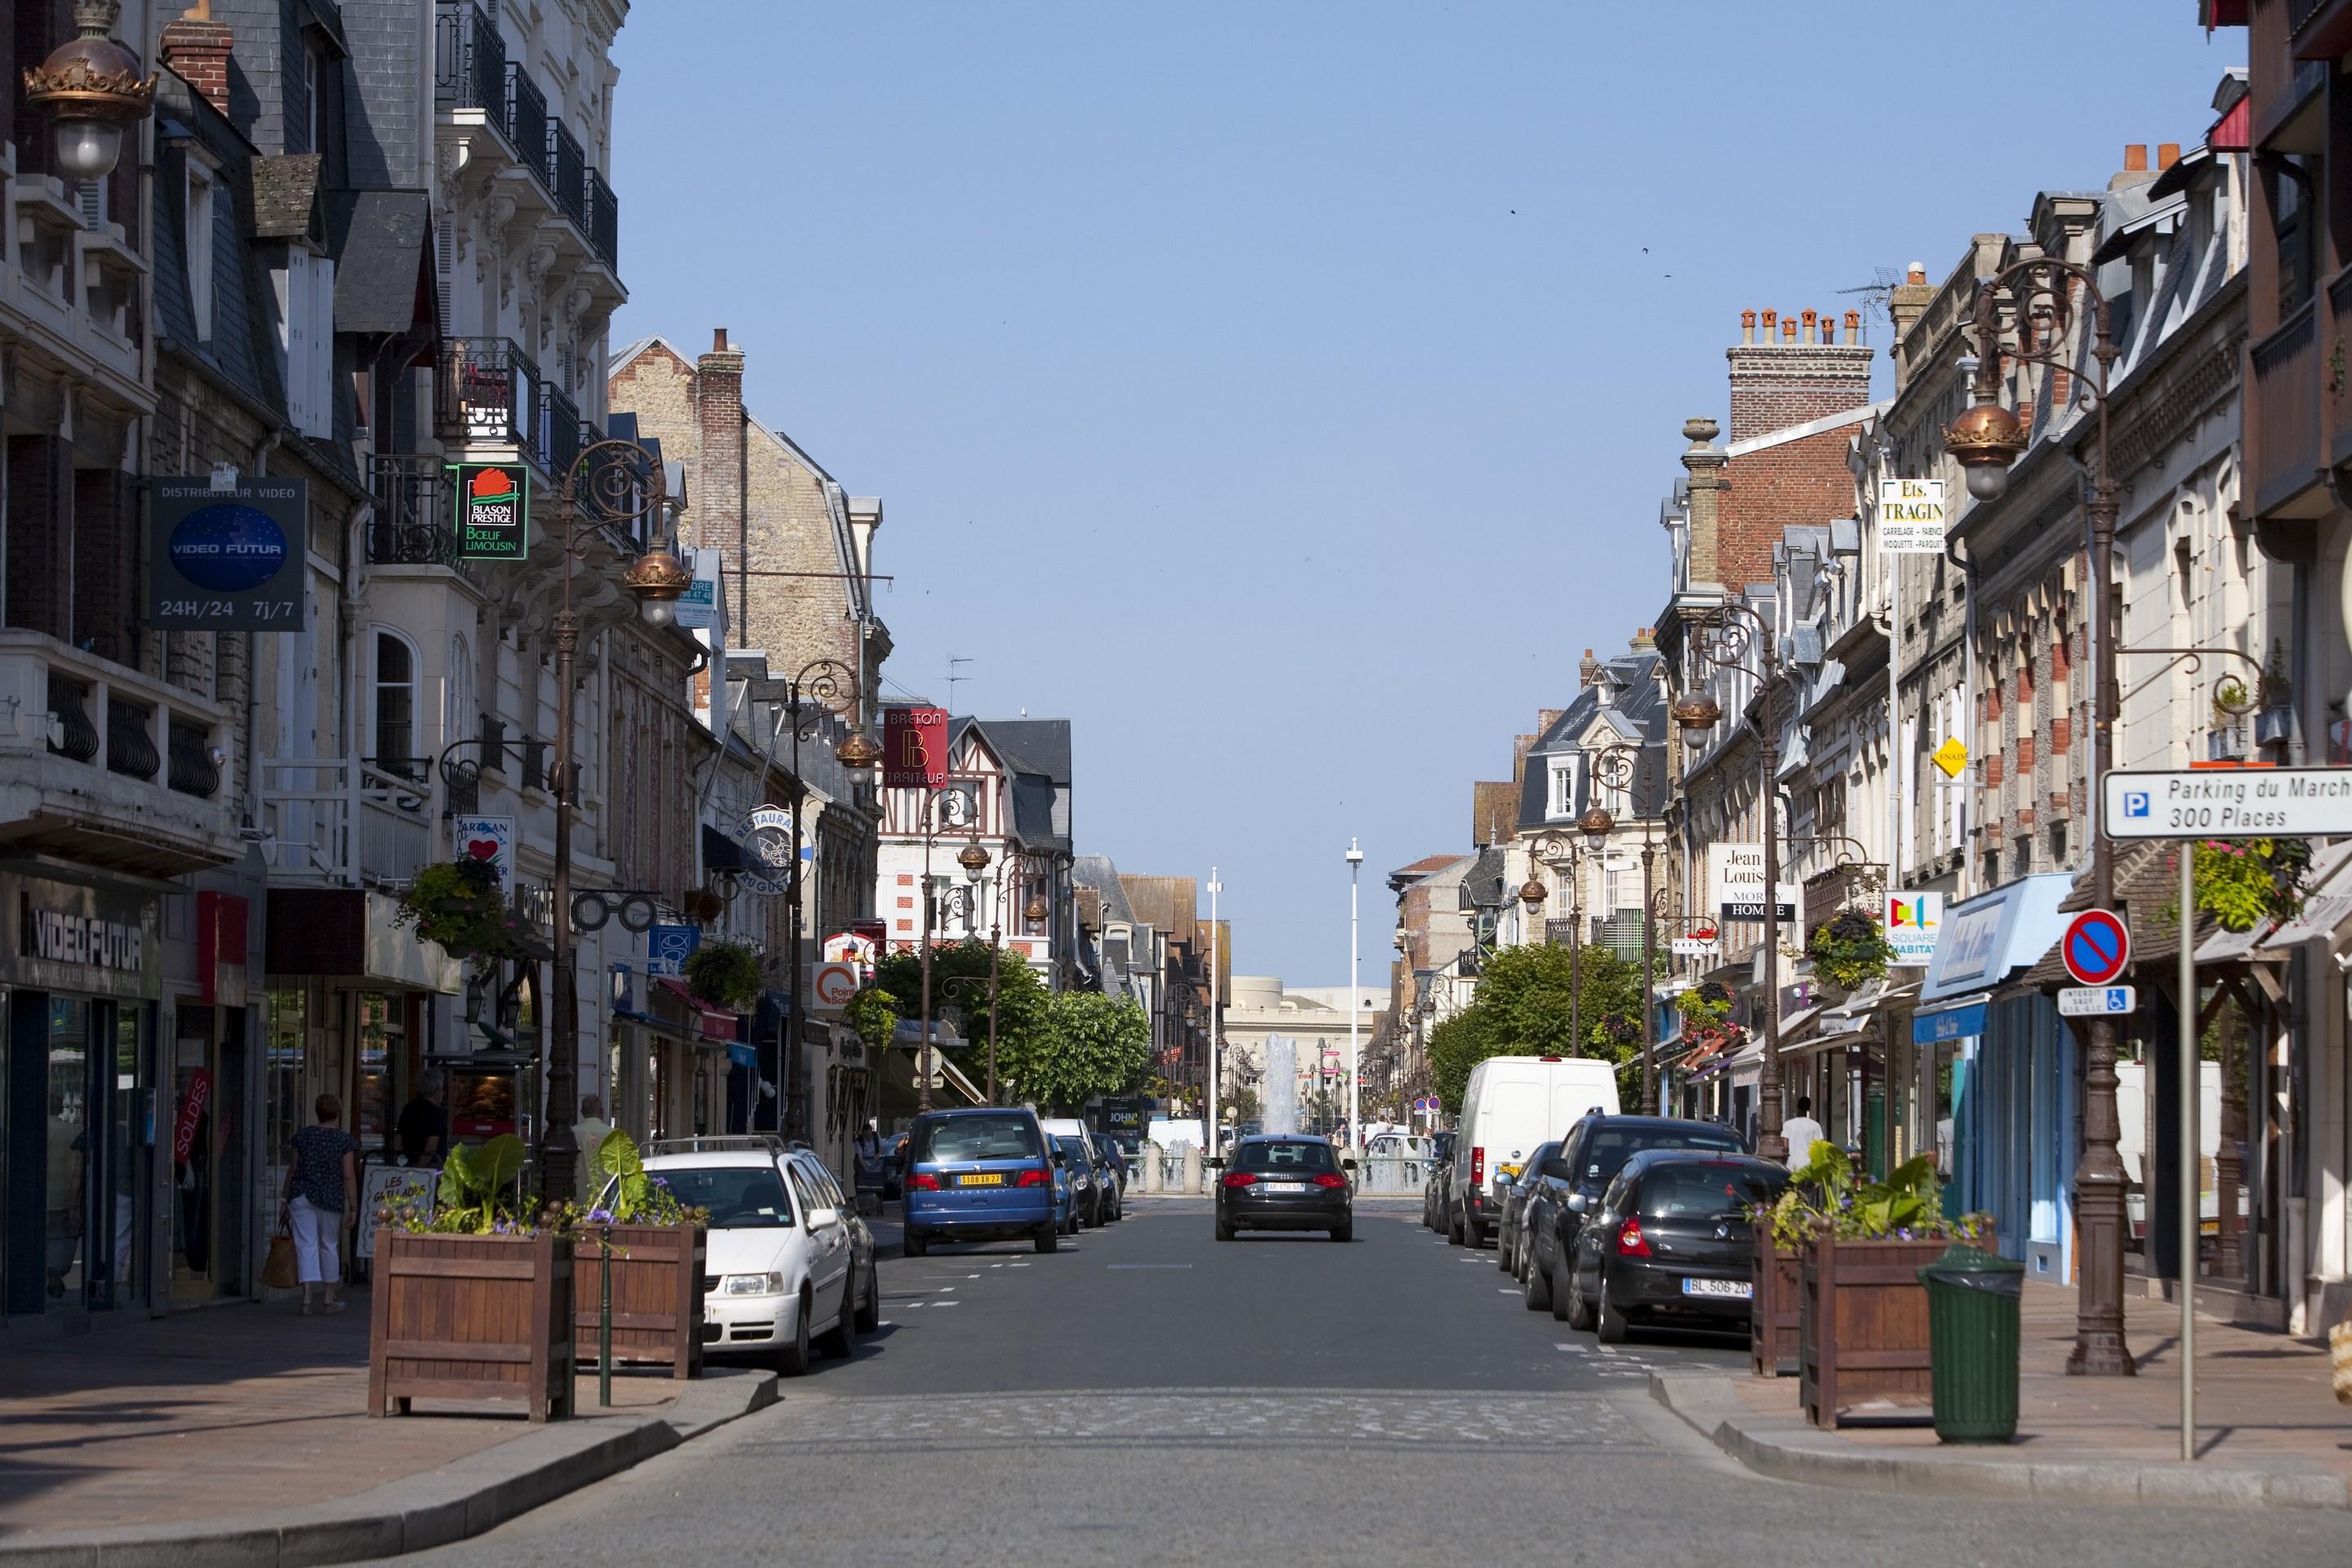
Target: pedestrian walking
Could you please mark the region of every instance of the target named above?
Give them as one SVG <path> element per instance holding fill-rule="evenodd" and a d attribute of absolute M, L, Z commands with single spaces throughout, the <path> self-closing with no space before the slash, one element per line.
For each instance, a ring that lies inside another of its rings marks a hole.
<path fill-rule="evenodd" d="M 397 1121 L 395 1131 L 405 1161 L 412 1166 L 440 1163 L 447 1146 L 446 1077 L 442 1068 L 428 1068 L 420 1078 L 415 1095 L 403 1110 Z"/>
<path fill-rule="evenodd" d="M 593 1094 L 581 1097 L 579 1103 L 579 1119 L 572 1129 L 577 1151 L 577 1198 L 583 1206 L 593 1206 L 605 1179 L 594 1170 L 594 1163 L 598 1148 L 613 1129 L 613 1124 L 604 1117 L 604 1107 L 600 1097 Z"/>
<path fill-rule="evenodd" d="M 331 1314 L 344 1310 L 338 1294 L 341 1279 L 341 1236 L 346 1216 L 356 1204 L 356 1141 L 340 1126 L 341 1105 L 335 1094 L 321 1093 L 313 1105 L 317 1122 L 293 1134 L 285 1214 L 294 1239 L 302 1315 L 314 1311 L 314 1287 L 320 1294 L 315 1309 Z"/>
<path fill-rule="evenodd" d="M 1796 1115 L 1784 1123 L 1782 1132 L 1787 1144 L 1787 1163 L 1790 1169 L 1798 1169 L 1809 1163 L 1813 1143 L 1825 1138 L 1825 1131 L 1822 1124 L 1811 1115 L 1811 1102 L 1810 1097 L 1800 1097 L 1796 1101 Z"/>
<path fill-rule="evenodd" d="M 877 1123 L 869 1119 L 862 1126 L 855 1142 L 856 1182 L 859 1190 L 879 1190 L 883 1184 L 882 1162 L 882 1146 Z"/>

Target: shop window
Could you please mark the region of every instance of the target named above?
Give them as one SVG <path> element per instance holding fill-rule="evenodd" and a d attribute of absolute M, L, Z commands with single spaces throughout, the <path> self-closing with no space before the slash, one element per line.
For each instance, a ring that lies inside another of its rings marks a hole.
<path fill-rule="evenodd" d="M 100 1305 L 119 1308 L 135 1303 L 145 1278 L 137 1240 L 140 1197 L 145 1187 L 146 1157 L 142 1148 L 141 1093 L 144 1077 L 142 1046 L 142 1005 L 125 1002 L 115 1009 L 114 1074 L 109 1207 L 112 1247 Z"/>
<path fill-rule="evenodd" d="M 349 1127 L 363 1150 L 385 1149 L 393 1119 L 393 1062 L 404 1053 L 404 1034 L 394 996 L 381 993 L 364 993 L 360 995 L 360 1056 L 355 1090 L 356 1110 Z"/>
<path fill-rule="evenodd" d="M 172 1294 L 175 1302 L 202 1302 L 215 1296 L 215 1152 L 214 1102 L 218 1087 L 214 1009 L 193 1004 L 177 1008 L 173 1041 L 173 1189 L 172 1194 L 173 1275 Z"/>
<path fill-rule="evenodd" d="M 77 998 L 52 997 L 49 1003 L 46 1122 L 45 1286 L 47 1303 L 53 1310 L 80 1310 L 88 1282 L 87 1222 L 90 1206 L 87 1189 L 92 1133 L 90 1112 L 89 1003 Z"/>
<path fill-rule="evenodd" d="M 376 635 L 373 731 L 374 753 L 370 760 L 378 769 L 419 777 L 423 763 L 415 758 L 415 708 L 417 661 L 413 647 L 400 636 L 381 629 Z"/>
<path fill-rule="evenodd" d="M 444 685 L 443 724 L 440 742 L 444 745 L 469 734 L 473 704 L 473 673 L 472 658 L 467 638 L 462 634 L 455 634 L 450 640 L 447 671 Z"/>

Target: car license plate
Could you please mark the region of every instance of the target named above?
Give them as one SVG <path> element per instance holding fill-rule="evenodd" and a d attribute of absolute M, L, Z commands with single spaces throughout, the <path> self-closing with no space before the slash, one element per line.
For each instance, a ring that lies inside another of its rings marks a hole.
<path fill-rule="evenodd" d="M 1745 1280 L 1685 1279 L 1682 1282 L 1682 1292 L 1687 1296 L 1717 1297 L 1747 1300 L 1752 1298 L 1753 1282 Z"/>
<path fill-rule="evenodd" d="M 1263 1184 L 1264 1191 L 1278 1194 L 1302 1194 L 1307 1191 L 1307 1184 L 1291 1182 L 1269 1182 Z"/>
<path fill-rule="evenodd" d="M 962 1174 L 959 1179 L 959 1185 L 971 1186 L 1003 1185 L 1004 1179 L 1003 1173 L 974 1173 Z"/>

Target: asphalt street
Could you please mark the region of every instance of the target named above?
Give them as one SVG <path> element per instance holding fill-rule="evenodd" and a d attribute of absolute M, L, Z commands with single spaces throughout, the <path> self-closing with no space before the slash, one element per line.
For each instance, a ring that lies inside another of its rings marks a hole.
<path fill-rule="evenodd" d="M 2077 1507 L 2021 1501 L 1885 1496 L 1772 1482 L 1746 1473 L 1647 1396 L 1648 1369 L 1739 1364 L 1737 1342 L 1657 1335 L 1610 1349 L 1523 1305 L 1492 1252 L 1451 1247 L 1419 1225 L 1417 1206 L 1363 1205 L 1352 1245 L 1301 1236 L 1214 1241 L 1205 1202 L 1159 1199 L 1045 1257 L 1013 1245 L 947 1249 L 882 1265 L 885 1325 L 846 1362 L 823 1361 L 774 1407 L 426 1561 L 452 1564 L 575 1564 L 785 1561 L 799 1564 L 1314 1563 L 1425 1563 L 1473 1554 L 1481 1562 L 1831 1564 L 1885 1563 L 2336 1565 L 2348 1560 L 2342 1514 Z"/>

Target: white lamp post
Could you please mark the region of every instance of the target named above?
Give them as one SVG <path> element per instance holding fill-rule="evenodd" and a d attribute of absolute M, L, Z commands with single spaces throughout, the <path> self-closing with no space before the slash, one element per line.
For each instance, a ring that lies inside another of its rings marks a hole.
<path fill-rule="evenodd" d="M 1209 948 L 1209 983 L 1211 996 L 1208 1054 L 1207 1123 L 1204 1132 L 1213 1156 L 1223 1150 L 1220 1116 L 1221 1076 L 1219 994 L 1219 945 L 1218 897 L 1223 889 L 1214 865 L 1207 887 L 1212 904 Z"/>
<path fill-rule="evenodd" d="M 1359 1033 L 1360 1007 L 1358 988 L 1358 874 L 1364 857 L 1353 837 L 1345 857 L 1350 874 L 1350 961 L 1348 1002 L 1349 1019 L 1349 1039 L 1348 1067 L 1348 1114 L 1349 1147 L 1361 1148 L 1361 1131 L 1359 1121 Z"/>

